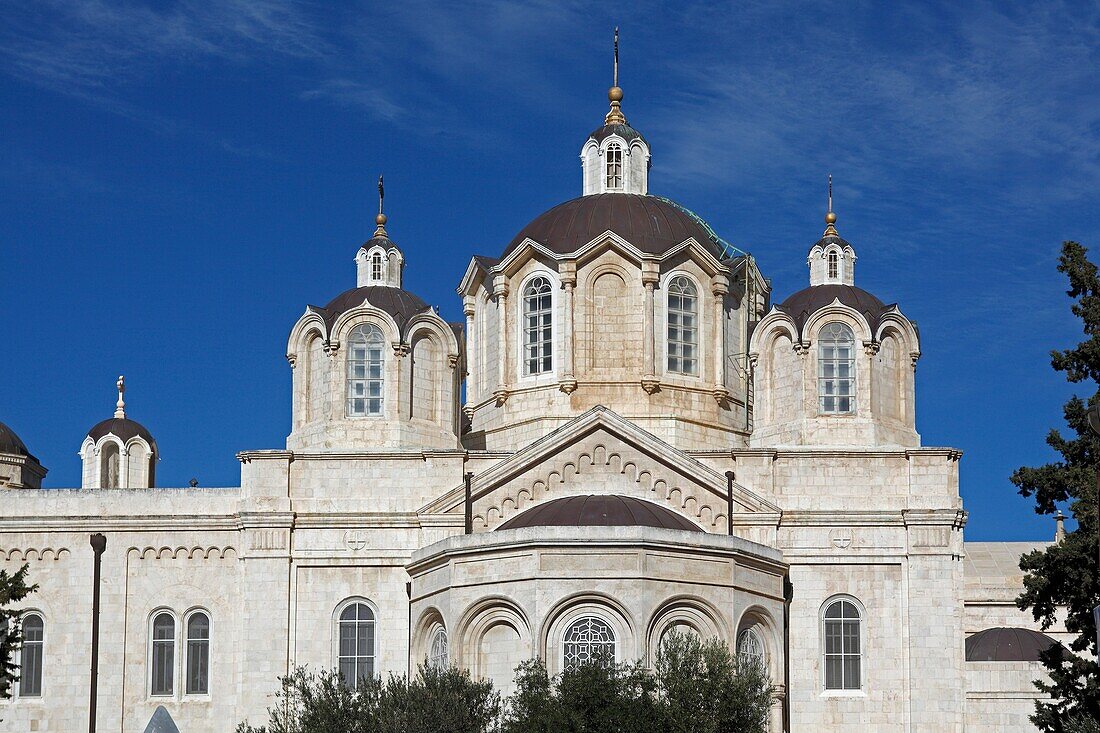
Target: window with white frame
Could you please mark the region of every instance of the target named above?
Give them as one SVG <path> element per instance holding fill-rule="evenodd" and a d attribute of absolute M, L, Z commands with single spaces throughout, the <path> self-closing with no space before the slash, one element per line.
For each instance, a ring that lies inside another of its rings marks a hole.
<path fill-rule="evenodd" d="M 345 685 L 355 688 L 361 679 L 373 676 L 375 667 L 375 614 L 369 606 L 361 602 L 349 603 L 341 612 L 338 621 L 338 634 L 337 667 Z"/>
<path fill-rule="evenodd" d="M 175 638 L 175 619 L 172 614 L 165 610 L 156 614 L 152 620 L 151 629 L 150 680 L 150 696 L 170 696 L 174 694 Z"/>
<path fill-rule="evenodd" d="M 120 450 L 118 445 L 112 441 L 108 441 L 101 446 L 100 453 L 101 476 L 100 485 L 101 488 L 120 488 Z"/>
<path fill-rule="evenodd" d="M 823 613 L 824 665 L 824 690 L 861 690 L 861 617 L 859 608 L 851 600 L 839 599 L 828 604 Z"/>
<path fill-rule="evenodd" d="M 696 374 L 698 369 L 698 294 L 695 284 L 687 276 L 676 276 L 669 282 L 667 290 L 667 367 L 669 372 L 691 375 Z"/>
<path fill-rule="evenodd" d="M 548 373 L 552 370 L 553 363 L 552 310 L 552 287 L 548 278 L 543 276 L 538 276 L 531 279 L 524 288 L 522 301 L 523 313 L 523 352 L 524 374 L 530 376 Z"/>
<path fill-rule="evenodd" d="M 821 412 L 827 414 L 847 414 L 855 411 L 855 341 L 851 328 L 842 323 L 829 323 L 822 328 L 818 337 L 819 348 L 818 353 L 819 403 Z"/>
<path fill-rule="evenodd" d="M 839 278 L 839 254 L 835 251 L 830 251 L 827 256 L 827 270 L 829 279 L 835 279 Z"/>
<path fill-rule="evenodd" d="M 366 416 L 381 415 L 383 410 L 384 368 L 384 339 L 381 329 L 373 324 L 363 324 L 355 328 L 348 337 L 347 354 L 347 384 L 346 415 L 351 416 Z"/>
<path fill-rule="evenodd" d="M 611 143 L 606 150 L 606 174 L 605 179 L 606 185 L 606 189 L 611 190 L 623 189 L 623 148 L 617 143 Z"/>
<path fill-rule="evenodd" d="M 427 660 L 430 666 L 439 669 L 446 668 L 449 663 L 449 651 L 447 631 L 443 626 L 437 626 L 432 634 L 429 652 Z"/>
<path fill-rule="evenodd" d="M 189 695 L 202 695 L 209 694 L 210 644 L 210 618 L 205 612 L 197 611 L 188 616 L 186 624 L 186 661 L 185 692 Z"/>
<path fill-rule="evenodd" d="M 38 697 L 42 695 L 43 666 L 44 656 L 44 619 L 39 613 L 28 613 L 23 616 L 21 621 L 22 643 L 20 651 L 19 685 L 18 692 L 19 697 Z"/>
<path fill-rule="evenodd" d="M 375 282 L 383 281 L 383 259 L 381 253 L 375 252 L 371 258 L 371 279 Z"/>
<path fill-rule="evenodd" d="M 563 665 L 566 670 L 588 663 L 611 664 L 615 663 L 616 640 L 614 631 L 608 622 L 596 616 L 585 616 L 571 623 L 563 636 Z"/>
<path fill-rule="evenodd" d="M 745 667 L 753 667 L 761 670 L 765 669 L 765 648 L 759 632 L 753 627 L 742 631 L 739 635 L 737 641 L 737 647 L 738 663 Z"/>

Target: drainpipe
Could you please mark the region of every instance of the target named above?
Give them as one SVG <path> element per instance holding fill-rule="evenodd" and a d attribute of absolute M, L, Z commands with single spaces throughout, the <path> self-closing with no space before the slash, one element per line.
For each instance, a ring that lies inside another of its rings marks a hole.
<path fill-rule="evenodd" d="M 94 553 L 91 649 L 90 689 L 89 712 L 89 733 L 95 733 L 96 729 L 99 641 L 100 588 L 102 555 L 106 547 L 106 536 L 100 533 L 90 534 L 90 544 Z"/>
<path fill-rule="evenodd" d="M 726 471 L 725 475 L 727 479 L 727 517 L 728 533 L 731 537 L 734 533 L 732 520 L 734 503 L 733 494 L 733 486 L 735 479 L 735 473 L 732 471 Z"/>
<path fill-rule="evenodd" d="M 406 590 L 408 602 L 408 653 L 407 674 L 410 680 L 412 676 L 413 653 L 412 644 L 412 619 L 411 596 L 411 589 L 412 585 L 411 581 L 406 583 Z"/>
<path fill-rule="evenodd" d="M 790 731 L 790 699 L 791 695 L 790 678 L 790 607 L 793 597 L 793 586 L 790 581 L 788 569 L 788 574 L 784 576 L 784 662 L 784 685 L 785 693 L 783 701 L 783 731 Z"/>
<path fill-rule="evenodd" d="M 472 479 L 474 474 L 471 471 L 464 474 L 465 488 L 465 534 L 472 534 L 473 530 L 472 507 Z"/>

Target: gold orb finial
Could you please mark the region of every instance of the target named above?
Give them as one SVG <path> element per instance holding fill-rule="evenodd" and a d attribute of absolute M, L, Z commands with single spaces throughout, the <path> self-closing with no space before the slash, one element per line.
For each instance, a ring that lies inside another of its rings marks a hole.
<path fill-rule="evenodd" d="M 608 95 L 609 101 L 614 102 L 621 102 L 623 98 L 623 91 L 620 87 L 616 86 L 612 86 L 609 90 Z"/>
<path fill-rule="evenodd" d="M 825 222 L 830 225 L 835 224 L 837 220 L 837 215 L 831 211 L 826 214 L 825 218 Z"/>
<path fill-rule="evenodd" d="M 384 226 L 388 220 L 385 214 L 379 213 L 376 217 L 376 224 L 379 226 Z"/>

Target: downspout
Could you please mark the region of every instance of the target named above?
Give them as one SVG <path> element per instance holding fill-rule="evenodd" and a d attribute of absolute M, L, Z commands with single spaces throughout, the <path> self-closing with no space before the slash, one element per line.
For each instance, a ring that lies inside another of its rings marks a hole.
<path fill-rule="evenodd" d="M 788 571 L 784 578 L 784 678 L 783 725 L 784 731 L 790 731 L 790 699 L 791 695 L 790 680 L 790 607 L 793 597 L 793 586 L 790 581 L 788 567 Z"/>
<path fill-rule="evenodd" d="M 727 519 L 728 533 L 731 537 L 734 534 L 733 529 L 733 509 L 734 505 L 733 492 L 733 486 L 735 479 L 735 473 L 732 471 L 726 471 L 725 475 L 727 479 Z"/>
<path fill-rule="evenodd" d="M 95 733 L 96 729 L 98 674 L 100 595 L 102 555 L 106 547 L 106 537 L 101 533 L 90 534 L 90 544 L 94 553 L 91 643 L 90 694 L 89 705 L 89 733 Z"/>
<path fill-rule="evenodd" d="M 473 533 L 472 502 L 472 479 L 474 474 L 471 471 L 464 474 L 465 494 L 465 534 L 469 535 Z"/>
<path fill-rule="evenodd" d="M 411 591 L 412 583 L 410 581 L 406 583 L 406 590 L 408 601 L 408 632 L 407 675 L 411 680 L 412 674 L 412 656 L 413 652 L 412 647 L 412 622 Z"/>

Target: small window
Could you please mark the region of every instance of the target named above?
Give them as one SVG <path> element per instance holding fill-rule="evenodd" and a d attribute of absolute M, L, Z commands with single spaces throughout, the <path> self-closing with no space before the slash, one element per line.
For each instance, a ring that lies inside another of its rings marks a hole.
<path fill-rule="evenodd" d="M 175 620 L 169 612 L 161 612 L 155 616 L 152 623 L 151 646 L 151 676 L 150 695 L 155 696 L 171 696 L 174 692 L 174 680 Z"/>
<path fill-rule="evenodd" d="M 830 323 L 822 328 L 819 337 L 819 400 L 821 412 L 827 414 L 848 414 L 855 411 L 855 374 L 854 337 L 850 327 L 841 323 Z"/>
<path fill-rule="evenodd" d="M 563 660 L 565 669 L 571 669 L 587 663 L 611 664 L 615 663 L 616 639 L 613 629 L 606 621 L 598 617 L 589 616 L 578 619 L 568 627 L 563 638 Z"/>
<path fill-rule="evenodd" d="M 375 615 L 368 605 L 356 601 L 344 608 L 339 617 L 338 628 L 338 670 L 345 684 L 350 687 L 355 687 L 361 679 L 374 676 L 375 652 Z"/>
<path fill-rule="evenodd" d="M 750 628 L 742 631 L 738 637 L 737 644 L 738 663 L 744 667 L 753 667 L 761 670 L 765 670 L 765 652 L 763 642 L 757 630 Z"/>
<path fill-rule="evenodd" d="M 209 693 L 210 638 L 210 618 L 205 612 L 195 612 L 190 615 L 187 621 L 186 650 L 186 694 L 193 695 L 203 695 Z"/>
<path fill-rule="evenodd" d="M 371 279 L 375 282 L 383 281 L 383 259 L 381 253 L 375 252 L 371 258 Z"/>
<path fill-rule="evenodd" d="M 352 331 L 348 339 L 347 356 L 347 394 L 346 415 L 351 416 L 366 416 L 381 415 L 383 410 L 384 366 L 384 339 L 381 330 L 373 324 L 365 324 L 357 327 Z"/>
<path fill-rule="evenodd" d="M 839 278 L 839 254 L 835 251 L 830 251 L 827 257 L 828 273 L 828 278 L 834 280 Z"/>
<path fill-rule="evenodd" d="M 610 190 L 617 190 L 623 188 L 623 151 L 620 145 L 616 143 L 613 143 L 608 146 L 606 153 L 606 188 Z"/>
<path fill-rule="evenodd" d="M 438 626 L 432 634 L 431 643 L 428 659 L 429 666 L 439 669 L 446 668 L 449 663 L 449 650 L 447 633 L 445 628 Z"/>
<path fill-rule="evenodd" d="M 549 373 L 552 369 L 553 362 L 552 353 L 553 348 L 552 329 L 552 288 L 548 278 L 540 276 L 532 279 L 526 286 L 523 293 L 523 308 L 524 324 L 523 347 L 524 374 L 530 376 Z"/>
<path fill-rule="evenodd" d="M 825 690 L 861 690 L 861 616 L 858 608 L 852 601 L 841 599 L 832 602 L 826 607 L 823 617 Z"/>
<path fill-rule="evenodd" d="M 101 472 L 100 483 L 101 488 L 120 488 L 120 453 L 119 446 L 113 442 L 107 442 L 102 447 L 100 453 Z"/>
<path fill-rule="evenodd" d="M 22 644 L 20 652 L 19 687 L 18 693 L 20 697 L 40 697 L 42 693 L 43 665 L 44 655 L 44 618 L 35 612 L 22 617 Z"/>
<path fill-rule="evenodd" d="M 667 313 L 667 366 L 669 372 L 691 375 L 696 374 L 698 369 L 698 320 L 697 311 L 698 303 L 697 290 L 693 282 L 686 276 L 677 276 L 670 281 L 668 288 Z"/>

